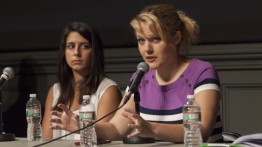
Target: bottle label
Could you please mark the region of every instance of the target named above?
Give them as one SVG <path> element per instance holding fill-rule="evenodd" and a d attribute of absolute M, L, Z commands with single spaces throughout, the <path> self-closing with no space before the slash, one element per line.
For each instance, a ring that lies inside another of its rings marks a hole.
<path fill-rule="evenodd" d="M 200 120 L 199 116 L 199 112 L 192 112 L 190 113 L 183 113 L 183 121 L 188 122 L 192 122 L 199 121 Z"/>
<path fill-rule="evenodd" d="M 79 119 L 82 120 L 93 120 L 94 119 L 93 115 L 94 117 L 94 112 L 79 112 Z"/>
<path fill-rule="evenodd" d="M 40 109 L 38 108 L 27 108 L 26 111 L 26 116 L 29 117 L 34 117 L 32 116 L 36 117 L 40 117 Z"/>

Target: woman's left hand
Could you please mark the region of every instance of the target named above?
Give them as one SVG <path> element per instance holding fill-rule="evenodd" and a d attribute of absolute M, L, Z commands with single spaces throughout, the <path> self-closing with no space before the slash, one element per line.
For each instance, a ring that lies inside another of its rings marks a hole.
<path fill-rule="evenodd" d="M 122 115 L 127 118 L 131 120 L 133 122 L 132 124 L 128 124 L 128 128 L 133 129 L 132 133 L 127 136 L 129 138 L 135 137 L 136 136 L 147 137 L 151 137 L 153 133 L 152 126 L 149 122 L 146 121 L 142 118 L 141 118 L 139 114 L 138 114 L 134 111 L 129 108 L 125 108 L 123 113 Z"/>
<path fill-rule="evenodd" d="M 50 121 L 58 124 L 55 126 L 50 126 L 51 129 L 58 130 L 66 130 L 70 132 L 78 130 L 80 128 L 79 125 L 79 119 L 78 115 L 74 114 L 71 110 L 68 109 L 66 105 L 62 104 L 58 104 L 58 107 L 62 109 L 63 111 L 64 112 L 55 111 L 51 111 L 51 115 L 55 116 L 53 117 L 52 117 Z"/>

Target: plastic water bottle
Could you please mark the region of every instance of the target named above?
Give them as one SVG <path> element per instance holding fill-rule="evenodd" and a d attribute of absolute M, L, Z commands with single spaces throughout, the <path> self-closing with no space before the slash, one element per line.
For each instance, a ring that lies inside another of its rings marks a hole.
<path fill-rule="evenodd" d="M 188 95 L 187 97 L 187 101 L 183 108 L 183 116 L 184 134 L 184 146 L 187 147 L 200 147 L 203 141 L 202 142 L 202 137 L 200 129 L 201 127 L 201 113 L 199 105 L 195 103 L 194 95 Z"/>
<path fill-rule="evenodd" d="M 41 127 L 41 118 L 42 120 L 41 111 L 41 104 L 37 98 L 36 99 L 36 94 L 30 94 L 30 98 L 27 103 L 26 106 L 26 117 L 28 126 L 27 127 L 27 140 L 30 141 L 37 141 L 41 140 L 42 136 Z"/>
<path fill-rule="evenodd" d="M 90 102 L 90 95 L 84 95 L 83 97 L 83 101 L 80 107 L 79 112 L 80 127 L 82 128 L 87 126 L 89 124 L 93 122 L 95 118 L 95 109 L 94 105 Z M 88 127 L 87 128 L 80 131 L 80 146 L 83 147 L 96 147 L 97 145 L 97 138 L 95 128 L 93 124 L 92 126 Z"/>

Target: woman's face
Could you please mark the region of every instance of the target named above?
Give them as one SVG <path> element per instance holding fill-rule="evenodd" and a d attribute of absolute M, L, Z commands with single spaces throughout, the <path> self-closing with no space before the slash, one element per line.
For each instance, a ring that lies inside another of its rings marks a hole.
<path fill-rule="evenodd" d="M 142 33 L 136 32 L 136 36 L 137 38 L 139 51 L 143 58 L 146 63 L 148 63 L 149 67 L 152 69 L 156 69 L 164 65 L 169 62 L 173 62 L 175 60 L 173 60 L 177 55 L 177 50 L 176 43 L 172 41 L 165 42 L 165 41 L 160 38 L 161 37 L 151 32 L 149 28 L 145 23 L 141 22 L 140 22 L 142 30 Z"/>
<path fill-rule="evenodd" d="M 71 32 L 68 36 L 66 40 L 65 55 L 66 61 L 69 67 L 71 67 L 73 71 L 78 72 L 85 74 L 88 72 L 88 68 L 90 63 L 91 51 L 91 45 L 89 41 L 87 40 L 77 32 Z"/>

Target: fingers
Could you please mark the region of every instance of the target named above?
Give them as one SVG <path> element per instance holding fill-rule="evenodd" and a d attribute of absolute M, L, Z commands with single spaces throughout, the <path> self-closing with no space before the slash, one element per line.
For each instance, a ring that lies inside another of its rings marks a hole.
<path fill-rule="evenodd" d="M 126 137 L 130 138 L 137 136 L 140 136 L 142 133 L 142 128 L 143 120 L 140 116 L 139 114 L 138 114 L 133 110 L 129 108 L 125 108 L 124 111 L 124 113 L 122 115 L 127 118 L 131 120 L 133 122 L 132 124 L 128 124 L 128 128 L 132 129 L 134 131 Z"/>
<path fill-rule="evenodd" d="M 136 112 L 131 109 L 129 108 L 124 108 L 124 111 L 130 113 L 134 113 Z"/>
<path fill-rule="evenodd" d="M 51 115 L 52 115 L 56 116 L 60 118 L 62 116 L 62 112 L 56 111 L 51 111 Z"/>
<path fill-rule="evenodd" d="M 50 128 L 53 129 L 59 130 L 63 129 L 61 123 L 62 125 L 62 121 L 59 117 L 55 116 L 51 116 L 53 117 L 48 121 L 52 122 Z"/>
<path fill-rule="evenodd" d="M 62 125 L 61 124 L 60 122 L 62 121 L 56 120 L 52 120 L 50 121 L 54 123 L 50 126 L 50 129 L 58 130 L 62 130 L 66 128 Z M 55 121 L 56 121 L 56 122 L 55 123 Z"/>
<path fill-rule="evenodd" d="M 128 124 L 128 127 L 133 129 L 134 131 L 126 137 L 130 138 L 141 135 L 141 126 L 138 122 L 137 120 L 135 124 Z"/>
<path fill-rule="evenodd" d="M 66 105 L 62 104 L 58 104 L 58 107 L 62 109 L 66 114 L 72 114 L 72 111 L 70 110 L 69 109 Z"/>
<path fill-rule="evenodd" d="M 51 118 L 50 121 L 51 122 L 59 124 L 63 123 L 61 122 L 63 121 L 59 118 Z"/>
<path fill-rule="evenodd" d="M 140 117 L 137 113 L 132 110 L 128 108 L 126 108 L 125 107 L 124 112 L 122 115 L 127 118 L 128 118 L 132 121 L 134 122 L 137 121 L 138 117 L 139 119 Z"/>
<path fill-rule="evenodd" d="M 79 120 L 79 115 L 73 114 L 74 118 L 77 120 Z"/>
<path fill-rule="evenodd" d="M 131 120 L 133 123 L 134 124 L 128 124 L 128 127 L 131 128 L 136 129 L 141 127 L 141 124 L 139 123 L 141 118 L 137 113 L 128 108 L 126 108 L 125 107 L 124 112 L 122 115 L 127 118 Z"/>
<path fill-rule="evenodd" d="M 141 130 L 141 126 L 142 126 L 137 119 L 136 119 L 134 124 L 128 124 L 128 128 L 139 130 Z"/>
<path fill-rule="evenodd" d="M 64 127 L 63 129 L 61 125 L 56 125 L 54 126 L 50 126 L 50 129 L 57 130 L 64 130 Z"/>
<path fill-rule="evenodd" d="M 62 114 L 62 112 L 56 111 L 51 111 L 51 115 L 52 115 L 51 119 L 48 121 L 52 122 L 51 127 L 50 125 L 50 129 L 60 130 L 64 129 L 61 127 L 62 122 L 61 118 Z"/>
<path fill-rule="evenodd" d="M 129 138 L 136 137 L 136 136 L 140 136 L 141 133 L 136 130 L 137 131 L 135 131 L 132 133 L 126 136 Z"/>
<path fill-rule="evenodd" d="M 50 129 L 55 130 L 66 130 L 64 129 L 66 128 L 61 125 L 53 125 L 55 126 L 50 126 Z"/>

